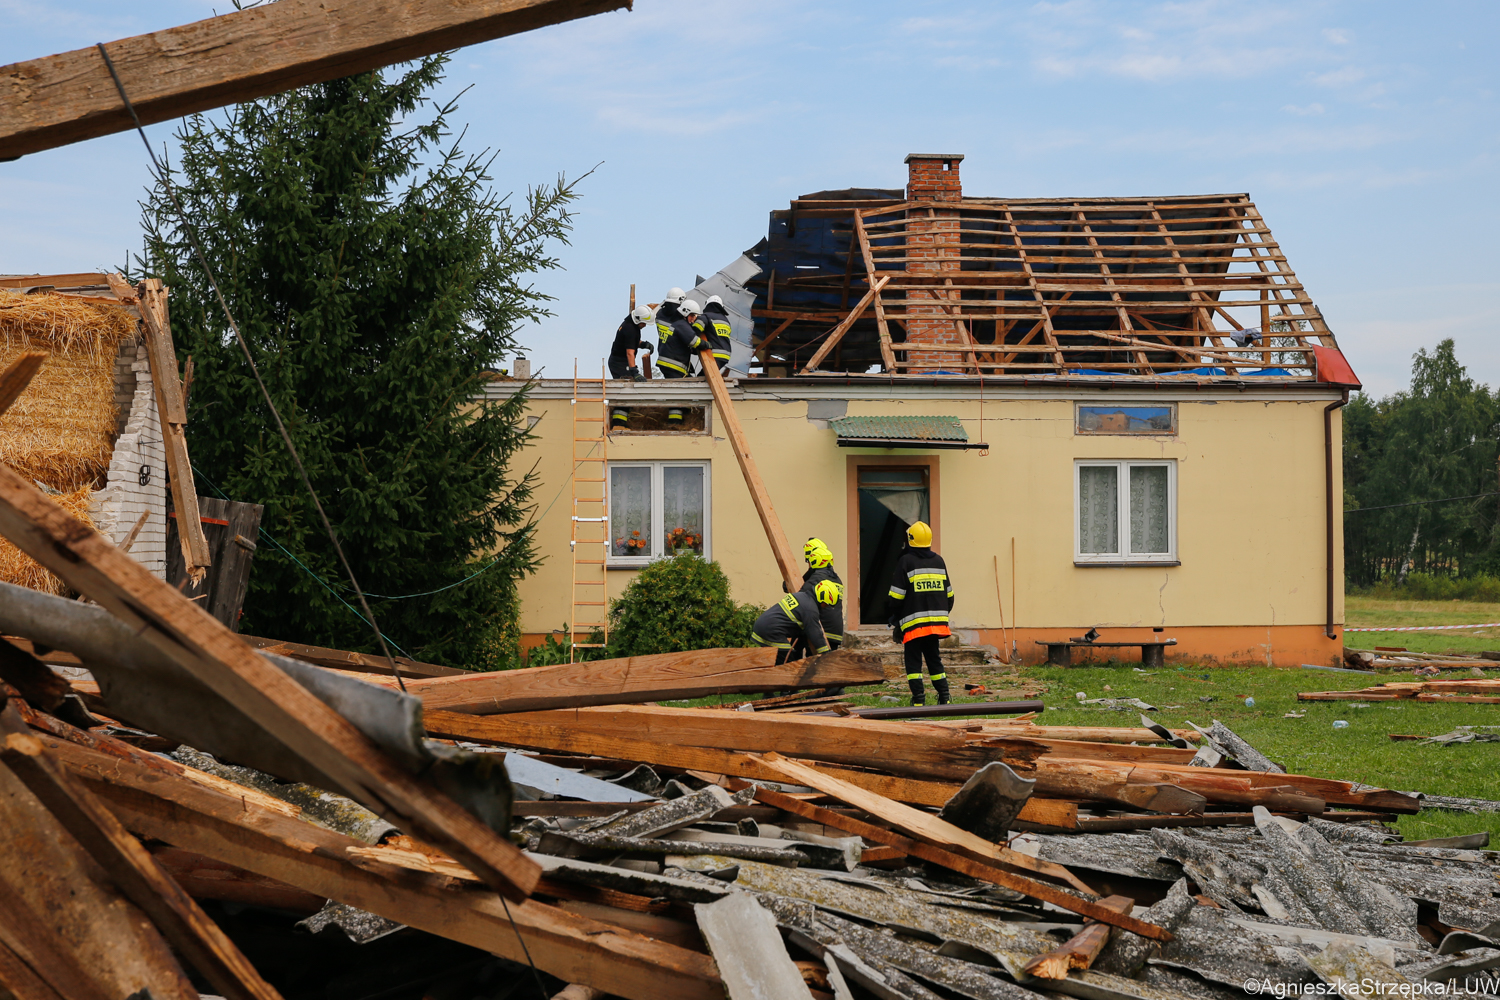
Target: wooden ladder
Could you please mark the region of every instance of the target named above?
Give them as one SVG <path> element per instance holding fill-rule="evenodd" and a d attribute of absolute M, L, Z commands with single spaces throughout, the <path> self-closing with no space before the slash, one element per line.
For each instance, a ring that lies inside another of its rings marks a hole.
<path fill-rule="evenodd" d="M 604 647 L 608 640 L 606 565 L 610 541 L 607 451 L 609 420 L 606 373 L 601 369 L 600 379 L 579 379 L 576 359 L 572 403 L 572 489 L 570 550 L 572 558 L 569 624 L 570 662 L 577 662 L 579 649 Z M 602 632 L 604 642 L 588 642 L 595 630 Z"/>

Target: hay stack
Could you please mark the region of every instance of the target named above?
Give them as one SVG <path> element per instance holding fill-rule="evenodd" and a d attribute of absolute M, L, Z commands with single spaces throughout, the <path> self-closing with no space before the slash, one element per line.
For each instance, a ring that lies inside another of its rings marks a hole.
<path fill-rule="evenodd" d="M 87 512 L 91 492 L 104 483 L 111 458 L 117 418 L 114 396 L 114 363 L 121 343 L 136 332 L 136 319 L 123 307 L 107 300 L 91 301 L 55 294 L 23 294 L 0 290 L 0 371 L 29 349 L 50 353 L 31 385 L 0 418 L 0 460 L 59 494 L 53 498 L 86 523 L 92 523 Z M 0 580 L 59 594 L 65 586 L 9 543 L 0 539 Z"/>

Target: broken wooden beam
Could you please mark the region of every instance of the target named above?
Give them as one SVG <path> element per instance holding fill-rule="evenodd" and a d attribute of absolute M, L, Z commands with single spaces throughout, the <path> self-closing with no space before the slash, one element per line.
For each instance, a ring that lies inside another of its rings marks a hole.
<path fill-rule="evenodd" d="M 1088 969 L 1108 942 L 1112 928 L 1106 924 L 1088 921 L 1084 929 L 1055 950 L 1033 958 L 1023 966 L 1023 971 L 1035 977 L 1056 980 L 1066 979 L 1070 969 Z M 1133 907 L 1133 900 L 1125 896 L 1113 895 L 1099 901 L 1099 905 L 1123 913 L 1130 913 Z"/>
<path fill-rule="evenodd" d="M 284 0 L 109 43 L 105 48 L 142 125 L 164 121 L 230 104 L 253 100 L 297 87 L 348 76 L 544 26 L 630 6 L 630 0 L 469 0 L 461 4 L 423 0 Z M 0 67 L 0 102 L 8 111 L 0 123 L 0 161 L 131 128 L 134 124 L 98 48 L 90 47 Z"/>
<path fill-rule="evenodd" d="M 885 846 L 895 847 L 907 854 L 973 877 L 1020 892 L 1028 896 L 1156 940 L 1172 940 L 1171 933 L 1155 925 L 1110 910 L 1051 885 L 1005 871 L 900 834 L 868 822 L 808 803 L 800 799 L 763 787 L 756 787 L 756 800 L 835 829 L 839 829 Z"/>
<path fill-rule="evenodd" d="M 424 708 L 479 714 L 532 711 L 650 701 L 692 699 L 728 693 L 744 693 L 882 683 L 885 676 L 879 658 L 842 649 L 778 665 L 775 650 L 766 646 L 736 649 L 709 649 L 408 681 L 405 690 L 423 701 Z"/>
<path fill-rule="evenodd" d="M 351 723 L 265 658 L 254 653 L 230 630 L 75 518 L 9 467 L 0 462 L 0 534 L 135 630 L 139 636 L 263 729 L 269 739 L 279 742 L 326 776 L 342 791 L 414 835 L 442 848 L 470 868 L 491 887 L 517 900 L 526 896 L 540 874 L 539 868 L 492 828 L 444 794 L 410 774 Z"/>
<path fill-rule="evenodd" d="M 126 896 L 150 918 L 160 932 L 227 1000 L 280 1000 L 280 994 L 266 982 L 234 943 L 161 868 L 149 853 L 87 789 L 80 786 L 44 753 L 42 741 L 30 732 L 13 705 L 0 712 L 0 764 L 16 776 L 87 852 Z"/>
<path fill-rule="evenodd" d="M 30 351 L 20 354 L 0 375 L 0 414 L 4 413 L 26 389 L 48 356 L 47 352 Z"/>
<path fill-rule="evenodd" d="M 232 795 L 47 736 L 39 736 L 47 750 L 98 795 L 132 833 L 168 844 L 524 964 L 530 957 L 542 971 L 633 1000 L 723 1000 L 723 988 L 708 956 L 653 940 L 531 900 L 508 906 L 494 892 L 456 889 L 450 878 L 405 870 L 354 855 L 350 849 L 366 849 L 366 844 L 332 831 L 251 806 Z"/>

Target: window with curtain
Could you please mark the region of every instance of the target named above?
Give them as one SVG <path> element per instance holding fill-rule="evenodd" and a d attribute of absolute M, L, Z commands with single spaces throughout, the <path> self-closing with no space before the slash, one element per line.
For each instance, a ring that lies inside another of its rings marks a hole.
<path fill-rule="evenodd" d="M 1177 562 L 1175 530 L 1175 461 L 1123 461 L 1085 460 L 1075 464 L 1075 561 L 1083 563 Z"/>
<path fill-rule="evenodd" d="M 610 464 L 609 481 L 611 544 L 609 564 L 615 566 L 644 565 L 653 559 L 687 553 L 709 556 L 709 463 L 635 462 Z"/>

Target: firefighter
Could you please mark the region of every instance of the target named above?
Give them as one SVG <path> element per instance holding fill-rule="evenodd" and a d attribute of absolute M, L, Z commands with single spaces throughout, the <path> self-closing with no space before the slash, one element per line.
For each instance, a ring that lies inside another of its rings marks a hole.
<path fill-rule="evenodd" d="M 817 598 L 821 625 L 832 649 L 841 648 L 844 628 L 844 586 L 838 574 L 833 568 L 833 553 L 821 539 L 815 537 L 808 539 L 804 546 L 804 558 L 808 567 L 803 576 L 804 586 L 811 586 Z"/>
<path fill-rule="evenodd" d="M 637 352 L 643 350 L 641 333 L 652 317 L 651 310 L 642 306 L 632 310 L 617 329 L 608 359 L 608 368 L 612 378 L 642 381 L 642 375 L 637 363 Z"/>
<path fill-rule="evenodd" d="M 759 616 L 753 625 L 751 639 L 759 645 L 777 648 L 777 665 L 799 659 L 808 652 L 819 653 L 828 652 L 829 646 L 820 622 L 818 602 L 813 586 L 806 586 L 796 593 L 789 593 Z"/>
<path fill-rule="evenodd" d="M 730 318 L 720 296 L 712 295 L 707 298 L 700 321 L 718 367 L 719 371 L 722 375 L 729 364 L 731 356 L 731 338 L 732 328 Z"/>
<path fill-rule="evenodd" d="M 893 609 L 890 622 L 903 644 L 907 679 L 914 707 L 926 704 L 921 671 L 924 659 L 941 706 L 950 703 L 950 692 L 940 654 L 940 640 L 950 634 L 949 619 L 954 600 L 954 593 L 943 558 L 932 550 L 932 533 L 929 524 L 919 521 L 908 527 L 907 546 L 899 558 L 888 595 Z"/>
<path fill-rule="evenodd" d="M 692 321 L 696 320 L 701 310 L 697 303 L 682 296 L 680 289 L 672 289 L 677 298 L 674 302 L 670 295 L 657 311 L 656 322 L 659 343 L 656 364 L 664 378 L 674 379 L 688 377 L 692 371 L 692 360 L 704 345 L 702 337 L 693 329 Z"/>

